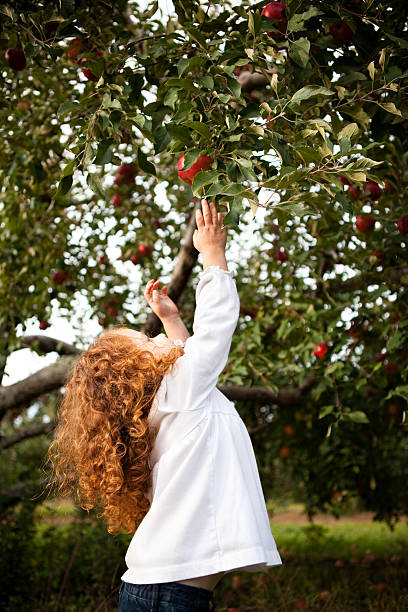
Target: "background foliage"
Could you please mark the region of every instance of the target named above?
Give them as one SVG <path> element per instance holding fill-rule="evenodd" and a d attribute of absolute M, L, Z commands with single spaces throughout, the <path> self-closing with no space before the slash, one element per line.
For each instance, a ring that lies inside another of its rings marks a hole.
<path fill-rule="evenodd" d="M 174 1 L 175 13 L 167 17 L 155 2 L 143 9 L 138 2 L 25 2 L 3 3 L 0 8 L 1 49 L 23 48 L 28 66 L 17 72 L 4 59 L 0 97 L 0 186 L 0 322 L 3 365 L 20 343 L 16 328 L 35 316 L 46 327 L 52 304 L 75 325 L 76 301 L 84 297 L 102 326 L 118 323 L 140 327 L 146 318 L 140 290 L 150 278 L 160 278 L 177 258 L 195 197 L 214 199 L 225 217 L 230 243 L 240 244 L 245 209 L 265 208 L 265 222 L 254 234 L 254 247 L 247 261 L 234 261 L 242 309 L 228 364 L 219 382 L 250 387 L 258 385 L 276 392 L 276 402 L 237 401 L 238 410 L 251 432 L 266 497 L 280 488 L 284 472 L 311 515 L 318 510 L 336 511 L 339 502 L 357 496 L 365 507 L 391 523 L 407 510 L 406 476 L 408 471 L 405 414 L 407 403 L 407 229 L 407 81 L 406 2 L 357 1 L 339 2 L 288 0 L 284 33 L 260 13 L 267 3 Z M 40 462 L 26 463 L 17 445 L 3 451 L 6 461 L 1 476 L 4 487 L 35 474 Z M 7 414 L 2 425 L 3 436 L 10 436 L 28 424 L 55 415 L 56 394 L 37 405 L 35 416 Z M 187 168 L 203 153 L 213 157 L 212 168 L 197 175 L 191 188 L 179 180 L 175 166 L 183 152 Z M 188 284 L 179 303 L 190 330 L 194 313 L 194 289 Z M 314 382 L 302 391 L 299 401 L 285 403 L 279 393 L 282 388 L 299 388 L 312 373 Z M 133 164 L 135 175 L 129 183 L 119 178 L 116 170 L 123 163 Z M 370 231 L 358 231 L 357 216 L 368 216 L 376 222 Z M 332 23 L 349 26 L 342 43 L 332 37 Z M 368 181 L 380 185 L 379 197 L 364 188 Z M 105 254 L 111 244 L 120 246 L 115 261 Z M 72 56 L 72 39 L 83 40 L 76 58 Z M 134 264 L 140 272 L 140 286 L 133 286 Z M 325 343 L 328 351 L 315 355 L 316 344 Z M 152 248 L 143 254 L 137 249 L 142 242 Z M 112 203 L 113 194 L 122 195 L 120 206 Z"/>

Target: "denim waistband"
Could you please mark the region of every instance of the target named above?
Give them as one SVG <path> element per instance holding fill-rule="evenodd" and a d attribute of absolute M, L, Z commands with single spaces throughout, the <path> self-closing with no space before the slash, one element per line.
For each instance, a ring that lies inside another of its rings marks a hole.
<path fill-rule="evenodd" d="M 208 607 L 209 611 L 215 607 L 214 595 L 213 591 L 203 588 L 184 584 L 174 581 L 173 582 L 149 584 L 134 584 L 123 581 L 123 585 L 125 589 L 129 594 L 133 594 L 144 599 L 149 602 L 157 602 L 155 601 L 174 603 L 187 603 L 192 602 L 196 606 L 207 606 L 210 602 L 214 605 Z"/>

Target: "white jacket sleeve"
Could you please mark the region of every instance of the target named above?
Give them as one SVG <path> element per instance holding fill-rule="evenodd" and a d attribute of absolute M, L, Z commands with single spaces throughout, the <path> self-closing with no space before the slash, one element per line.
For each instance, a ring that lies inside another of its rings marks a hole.
<path fill-rule="evenodd" d="M 184 348 L 185 354 L 176 361 L 173 369 L 167 377 L 166 399 L 169 410 L 180 411 L 192 410 L 202 407 L 215 387 L 219 376 L 227 362 L 232 339 L 239 317 L 240 302 L 232 272 L 224 270 L 218 266 L 210 266 L 200 273 L 200 279 L 196 289 L 196 307 L 193 325 L 193 335 L 186 339 Z"/>

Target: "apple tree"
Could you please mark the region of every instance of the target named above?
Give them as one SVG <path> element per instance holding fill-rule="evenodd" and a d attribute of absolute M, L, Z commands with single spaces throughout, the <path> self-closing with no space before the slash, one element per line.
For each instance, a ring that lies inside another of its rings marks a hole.
<path fill-rule="evenodd" d="M 402 0 L 387 4 L 374 0 L 257 2 L 174 0 L 174 15 L 159 3 L 62 1 L 33 3 L 16 1 L 0 7 L 2 64 L 0 181 L 1 189 L 0 341 L 3 373 L 9 355 L 23 347 L 58 356 L 54 364 L 17 383 L 0 387 L 1 446 L 20 467 L 2 474 L 2 505 L 12 504 L 42 482 L 37 460 L 28 470 L 23 454 L 29 441 L 42 439 L 41 453 L 52 435 L 56 408 L 70 363 L 84 345 L 63 343 L 44 334 L 25 336 L 28 321 L 36 320 L 42 333 L 48 328 L 52 308 L 81 330 L 78 302 L 85 299 L 88 312 L 103 328 L 117 322 L 157 334 L 161 323 L 144 309 L 142 290 L 149 278 L 168 278 L 168 294 L 178 303 L 190 330 L 194 314 L 194 279 L 200 268 L 192 241 L 196 207 L 202 197 L 214 200 L 223 213 L 230 244 L 239 247 L 245 226 L 255 227 L 250 255 L 233 261 L 241 303 L 241 315 L 219 387 L 235 403 L 252 437 L 266 497 L 288 482 L 311 516 L 318 511 L 338 512 L 339 502 L 353 498 L 391 524 L 408 510 L 408 497 L 403 483 L 408 472 L 406 427 L 408 357 L 407 352 L 408 314 L 407 97 L 407 3 Z"/>

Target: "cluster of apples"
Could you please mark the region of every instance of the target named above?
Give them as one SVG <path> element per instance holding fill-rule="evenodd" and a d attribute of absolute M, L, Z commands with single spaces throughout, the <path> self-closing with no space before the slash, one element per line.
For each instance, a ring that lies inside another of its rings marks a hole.
<path fill-rule="evenodd" d="M 261 15 L 273 21 L 274 27 L 282 34 L 286 33 L 288 20 L 285 16 L 286 5 L 284 3 L 275 1 L 267 4 L 262 11 Z M 352 40 L 353 32 L 349 25 L 346 22 L 340 21 L 338 22 L 333 22 L 329 23 L 329 31 L 334 40 L 343 46 L 348 44 Z M 361 0 L 355 0 L 357 4 L 361 4 Z"/>
<path fill-rule="evenodd" d="M 364 200 L 378 200 L 381 196 L 383 192 L 382 188 L 377 183 L 373 181 L 366 182 L 364 185 L 363 193 L 344 176 L 340 174 L 340 178 L 343 183 L 348 186 L 347 193 L 348 196 L 353 202 L 359 199 Z M 374 230 L 375 224 L 375 219 L 368 215 L 357 215 L 355 225 L 357 230 L 363 233 L 368 233 Z M 397 230 L 402 234 L 408 234 L 408 216 L 404 216 L 396 222 Z M 385 179 L 384 183 L 385 189 L 389 191 L 394 191 L 394 189 Z M 375 251 L 372 256 L 380 257 L 381 253 Z"/>
<path fill-rule="evenodd" d="M 88 47 L 86 43 L 83 39 L 75 38 L 67 44 L 67 55 L 73 62 L 82 66 L 88 61 L 93 58 L 102 56 L 102 54 L 99 50 L 89 51 L 89 57 L 84 57 L 78 60 L 78 55 L 88 51 Z M 93 73 L 89 68 L 83 67 L 82 71 L 85 77 L 89 80 L 95 82 L 99 81 L 99 77 Z"/>

